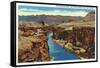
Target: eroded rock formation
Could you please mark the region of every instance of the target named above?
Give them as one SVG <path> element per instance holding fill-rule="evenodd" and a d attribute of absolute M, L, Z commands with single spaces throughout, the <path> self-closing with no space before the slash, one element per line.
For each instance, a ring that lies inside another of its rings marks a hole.
<path fill-rule="evenodd" d="M 24 36 L 22 37 L 23 39 L 19 41 L 20 45 L 19 43 L 18 54 L 18 62 L 21 62 L 19 63 L 24 62 L 34 62 L 45 61 L 49 61 L 50 59 L 49 53 L 48 50 L 49 52 L 48 48 L 49 50 L 47 42 L 47 37 L 43 34 L 38 34 L 40 35 L 36 35 L 27 37 Z"/>

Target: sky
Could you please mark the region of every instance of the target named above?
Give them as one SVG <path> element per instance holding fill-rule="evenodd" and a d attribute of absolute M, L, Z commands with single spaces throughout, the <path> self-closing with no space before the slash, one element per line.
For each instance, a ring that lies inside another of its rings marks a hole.
<path fill-rule="evenodd" d="M 93 7 L 87 7 L 73 6 L 49 6 L 51 5 L 47 6 L 49 5 L 40 6 L 42 5 L 38 6 L 32 5 L 34 6 L 30 5 L 32 6 L 28 5 L 18 5 L 18 15 L 22 16 L 23 14 L 24 16 L 31 15 L 56 15 L 69 16 L 84 16 L 82 17 L 87 16 L 85 15 L 89 12 L 94 12 L 95 10 L 95 8 Z"/>

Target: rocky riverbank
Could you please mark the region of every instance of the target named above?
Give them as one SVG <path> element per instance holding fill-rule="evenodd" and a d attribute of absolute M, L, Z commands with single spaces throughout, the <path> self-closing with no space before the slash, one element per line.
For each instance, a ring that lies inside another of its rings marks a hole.
<path fill-rule="evenodd" d="M 54 40 L 55 42 L 61 46 L 66 50 L 71 52 L 75 54 L 79 57 L 81 58 L 79 59 L 83 59 L 85 58 L 80 55 L 78 55 L 86 52 L 86 50 L 84 48 L 75 46 L 71 43 L 68 42 L 67 44 L 66 41 L 62 40 Z"/>

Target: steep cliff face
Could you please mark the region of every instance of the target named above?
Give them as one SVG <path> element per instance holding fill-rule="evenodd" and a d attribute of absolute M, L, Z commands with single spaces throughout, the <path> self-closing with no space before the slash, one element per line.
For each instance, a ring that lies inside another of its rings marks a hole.
<path fill-rule="evenodd" d="M 48 48 L 49 50 L 47 42 L 47 37 L 43 34 L 40 35 L 31 36 L 27 37 L 21 36 L 20 40 L 19 41 L 18 55 L 18 61 L 19 63 L 26 62 L 34 62 L 45 61 L 49 61 L 50 59 L 49 53 L 48 50 L 49 52 Z"/>
<path fill-rule="evenodd" d="M 83 54 L 82 54 L 76 51 L 79 51 L 77 49 L 73 49 L 74 51 L 72 52 L 74 52 L 80 56 L 88 59 L 96 57 L 95 56 L 95 28 L 93 27 L 73 27 L 73 29 L 71 30 L 65 30 L 65 32 L 62 28 L 62 30 L 57 29 L 59 30 L 54 32 L 54 37 L 53 38 L 57 40 L 62 40 L 66 42 L 66 45 L 69 41 L 73 46 L 74 47 L 82 49 L 80 48 L 82 48 L 86 50 L 87 51 Z"/>

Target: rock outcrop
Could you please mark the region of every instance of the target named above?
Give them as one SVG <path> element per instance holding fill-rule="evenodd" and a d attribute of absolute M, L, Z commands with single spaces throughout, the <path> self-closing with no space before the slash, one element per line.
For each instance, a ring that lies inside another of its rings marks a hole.
<path fill-rule="evenodd" d="M 22 35 L 19 41 L 18 54 L 18 61 L 19 63 L 26 62 L 33 62 L 46 61 L 50 61 L 50 58 L 48 50 L 49 52 L 48 48 L 49 49 L 47 42 L 47 37 L 43 34 L 39 34 L 37 35 L 31 36 L 27 36 L 27 37 L 23 35 L 23 37 Z"/>

